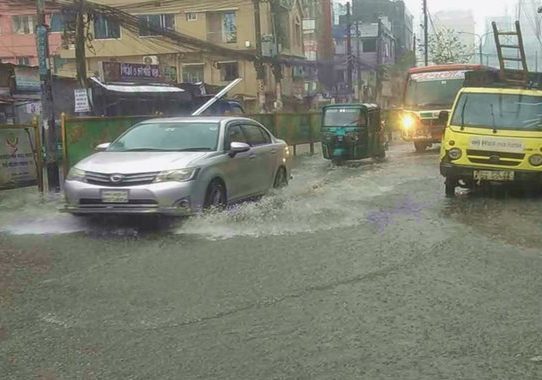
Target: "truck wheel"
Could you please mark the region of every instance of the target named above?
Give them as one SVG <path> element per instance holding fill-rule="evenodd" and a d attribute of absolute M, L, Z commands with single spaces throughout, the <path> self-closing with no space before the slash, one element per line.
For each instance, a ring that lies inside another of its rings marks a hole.
<path fill-rule="evenodd" d="M 414 142 L 414 145 L 416 152 L 420 153 L 425 151 L 428 145 L 426 143 L 422 142 Z"/>
<path fill-rule="evenodd" d="M 446 178 L 445 185 L 445 193 L 446 197 L 455 197 L 455 190 L 457 185 L 457 181 L 453 179 L 449 178 Z"/>

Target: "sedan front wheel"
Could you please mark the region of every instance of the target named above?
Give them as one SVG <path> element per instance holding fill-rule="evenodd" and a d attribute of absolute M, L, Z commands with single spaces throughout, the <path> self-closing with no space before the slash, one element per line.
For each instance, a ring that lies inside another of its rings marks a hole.
<path fill-rule="evenodd" d="M 207 190 L 204 206 L 205 209 L 216 208 L 221 209 L 226 207 L 227 201 L 226 194 L 226 190 L 223 184 L 218 180 L 213 180 L 210 184 Z"/>

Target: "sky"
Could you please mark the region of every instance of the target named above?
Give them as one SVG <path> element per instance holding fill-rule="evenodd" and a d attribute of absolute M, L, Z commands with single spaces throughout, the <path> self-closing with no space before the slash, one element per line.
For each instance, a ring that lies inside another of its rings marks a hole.
<path fill-rule="evenodd" d="M 466 10 L 471 9 L 475 17 L 476 23 L 476 33 L 484 33 L 486 17 L 495 16 L 500 16 L 505 14 L 506 6 L 511 14 L 513 14 L 515 9 L 515 4 L 517 4 L 517 0 L 427 0 L 429 12 L 433 14 L 438 11 L 456 9 Z M 422 4 L 422 0 L 404 0 L 407 6 L 415 17 L 419 16 L 421 14 Z M 533 0 L 525 0 L 524 3 L 538 3 L 541 1 Z"/>
<path fill-rule="evenodd" d="M 485 23 L 486 17 L 496 16 L 500 16 L 504 15 L 507 7 L 510 14 L 514 14 L 518 0 L 427 0 L 429 10 L 432 15 L 441 10 L 465 10 L 472 9 L 476 22 L 476 32 L 480 34 L 485 33 Z M 403 0 L 415 18 L 420 16 L 422 8 L 422 0 Z M 534 8 L 533 3 L 542 5 L 542 0 L 523 0 L 524 3 L 529 5 Z M 338 0 L 344 4 L 349 0 Z M 417 20 L 416 25 L 421 24 Z"/>

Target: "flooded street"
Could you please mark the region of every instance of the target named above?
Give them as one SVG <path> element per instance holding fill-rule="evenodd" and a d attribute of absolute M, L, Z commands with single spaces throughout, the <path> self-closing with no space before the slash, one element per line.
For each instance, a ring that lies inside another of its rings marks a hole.
<path fill-rule="evenodd" d="M 541 196 L 498 190 L 473 194 L 463 192 L 453 199 L 445 199 L 443 181 L 438 170 L 438 150 L 416 155 L 410 145 L 396 143 L 383 163 L 366 162 L 334 167 L 319 156 L 299 158 L 289 187 L 254 202 L 234 206 L 226 211 L 183 220 L 122 220 L 77 218 L 59 213 L 61 198 L 41 199 L 30 190 L 0 192 L 0 378 L 5 379 L 166 379 L 336 379 L 359 378 L 433 379 L 456 378 L 491 379 L 536 379 L 542 377 L 542 309 Z"/>

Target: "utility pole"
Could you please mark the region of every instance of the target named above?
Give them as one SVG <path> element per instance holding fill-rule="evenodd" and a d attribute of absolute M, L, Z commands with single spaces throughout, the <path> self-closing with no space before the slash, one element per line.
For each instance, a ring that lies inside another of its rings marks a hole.
<path fill-rule="evenodd" d="M 429 62 L 429 54 L 428 48 L 429 50 L 428 41 L 428 17 L 427 0 L 423 0 L 423 5 L 424 25 L 424 58 L 425 66 L 428 66 Z"/>
<path fill-rule="evenodd" d="M 383 63 L 383 45 L 382 41 L 383 37 L 383 25 L 381 20 L 379 17 L 378 21 L 377 48 L 377 63 L 376 82 L 377 80 L 376 87 L 376 95 L 377 103 L 381 106 L 383 106 L 382 101 L 382 79 L 384 66 Z"/>
<path fill-rule="evenodd" d="M 53 100 L 52 77 L 50 66 L 50 59 L 48 39 L 49 31 L 47 23 L 46 25 L 44 0 L 36 0 L 37 21 L 36 32 L 40 79 L 41 85 L 41 100 L 42 110 L 41 114 L 42 130 L 42 135 L 44 136 L 46 153 L 45 157 L 48 187 L 50 192 L 60 192 L 60 184 L 59 171 L 57 157 L 57 140 Z M 42 152 L 37 153 L 42 155 Z"/>
<path fill-rule="evenodd" d="M 357 81 L 358 101 L 361 102 L 362 100 L 362 85 L 361 64 L 361 52 L 360 54 L 361 46 L 360 35 L 359 24 L 359 20 L 356 20 L 356 44 L 357 72 Z"/>
<path fill-rule="evenodd" d="M 318 58 L 321 63 L 321 65 L 318 70 L 319 81 L 324 85 L 326 89 L 330 89 L 334 86 L 333 74 L 334 70 L 333 63 L 334 52 L 333 48 L 332 27 L 333 22 L 332 17 L 332 11 L 331 0 L 319 0 L 319 6 L 322 12 L 321 25 L 318 26 L 319 37 L 318 46 Z"/>
<path fill-rule="evenodd" d="M 479 55 L 480 65 L 483 65 L 483 49 L 482 40 L 482 36 L 479 36 L 480 39 L 479 44 Z"/>
<path fill-rule="evenodd" d="M 76 63 L 77 80 L 81 88 L 87 88 L 87 74 L 86 59 L 85 40 L 86 42 L 85 33 L 85 29 L 84 10 L 85 0 L 77 0 L 78 4 L 78 9 L 76 19 L 75 53 Z"/>
<path fill-rule="evenodd" d="M 266 102 L 265 95 L 265 72 L 263 63 L 262 48 L 261 22 L 260 15 L 260 0 L 253 0 L 254 12 L 255 38 L 256 51 L 256 55 L 254 63 L 257 76 L 257 88 L 258 98 L 259 112 L 261 113 L 265 112 L 265 106 Z"/>
<path fill-rule="evenodd" d="M 271 1 L 270 3 L 272 26 L 273 30 L 274 40 L 276 55 L 273 60 L 272 66 L 273 74 L 275 81 L 275 111 L 277 112 L 281 111 L 283 107 L 282 96 L 282 81 L 283 77 L 282 66 L 279 60 L 280 56 L 278 36 L 277 29 L 278 3 L 275 1 Z"/>
<path fill-rule="evenodd" d="M 347 66 L 347 86 L 349 93 L 349 99 L 352 93 L 353 87 L 353 70 L 352 51 L 351 30 L 352 26 L 351 19 L 351 13 L 350 2 L 346 3 L 347 11 L 346 18 L 347 28 L 346 32 Z"/>
<path fill-rule="evenodd" d="M 418 63 L 417 55 L 417 43 L 416 36 L 414 36 L 413 41 L 413 45 L 414 59 L 413 66 L 416 67 Z"/>

